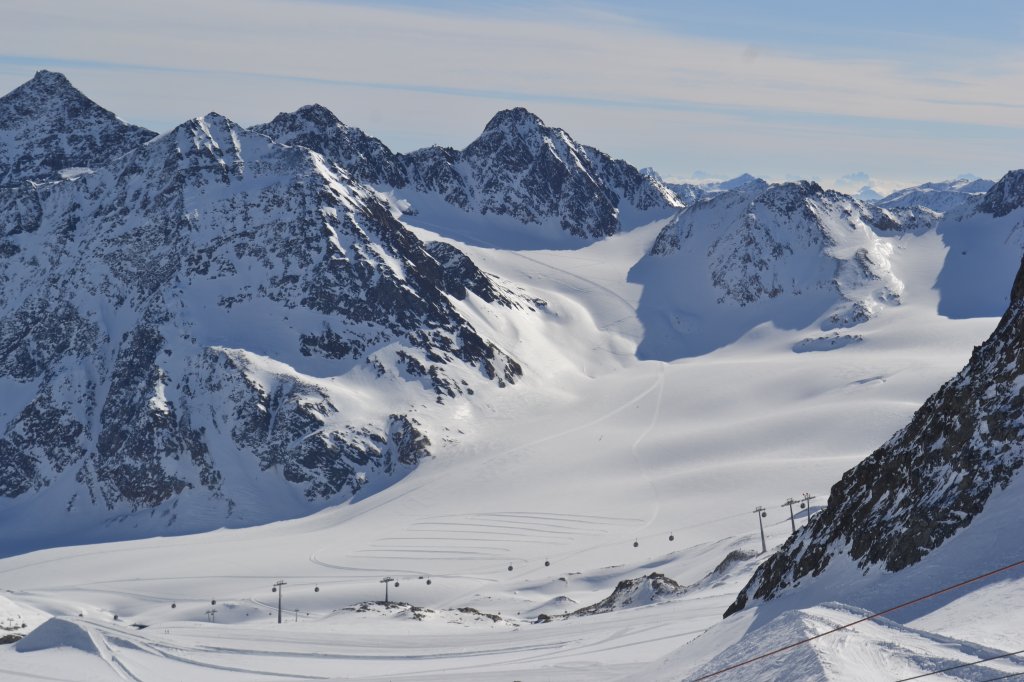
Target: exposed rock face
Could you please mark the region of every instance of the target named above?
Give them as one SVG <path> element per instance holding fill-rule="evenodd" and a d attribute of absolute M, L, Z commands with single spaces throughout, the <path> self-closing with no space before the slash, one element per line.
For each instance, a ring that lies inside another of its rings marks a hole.
<path fill-rule="evenodd" d="M 897 572 L 920 561 L 950 538 L 967 528 L 984 509 L 994 490 L 1005 488 L 1024 466 L 1024 393 L 1021 389 L 1024 366 L 1024 265 L 1013 284 L 1010 306 L 992 336 L 975 350 L 967 366 L 926 401 L 906 427 L 864 461 L 846 473 L 831 491 L 828 508 L 788 540 L 782 549 L 760 567 L 725 615 L 737 612 L 753 600 L 770 600 L 787 591 L 803 578 L 825 573 L 836 556 L 846 554 L 861 570 L 876 566 Z"/>
<path fill-rule="evenodd" d="M 771 320 L 781 327 L 800 329 L 817 322 L 823 331 L 854 326 L 872 317 L 886 306 L 899 304 L 903 285 L 891 270 L 889 259 L 892 246 L 883 238 L 903 231 L 931 227 L 937 215 L 924 209 L 884 210 L 809 182 L 770 185 L 755 179 L 734 190 L 722 192 L 688 207 L 660 232 L 650 252 L 632 271 L 629 279 L 645 285 L 639 311 L 647 331 L 639 352 L 645 357 L 668 359 L 707 352 L 734 340 L 755 325 Z"/>
<path fill-rule="evenodd" d="M 846 263 L 854 280 L 864 278 L 893 280 L 878 255 L 863 247 L 843 254 L 845 232 L 856 231 L 866 244 L 875 233 L 907 229 L 905 217 L 879 210 L 837 192 L 825 191 L 815 183 L 806 182 L 771 185 L 758 181 L 686 212 L 660 233 L 651 250 L 651 256 L 667 255 L 680 251 L 688 240 L 698 238 L 698 232 L 710 229 L 715 235 L 707 250 L 712 270 L 712 281 L 721 294 L 722 301 L 731 300 L 742 306 L 787 294 L 798 295 L 809 289 L 843 289 L 842 272 Z M 810 277 L 797 272 L 803 258 L 817 261 Z M 899 283 L 890 281 L 886 298 L 898 299 Z"/>
<path fill-rule="evenodd" d="M 1024 206 L 1024 169 L 1009 172 L 994 185 L 985 195 L 978 207 L 979 211 L 990 214 L 996 217 L 1002 217 L 1019 208 Z"/>
<path fill-rule="evenodd" d="M 293 113 L 281 113 L 269 123 L 253 126 L 251 130 L 267 135 L 282 144 L 300 145 L 316 151 L 331 161 L 343 167 L 357 180 L 372 185 L 403 187 L 408 183 L 406 171 L 398 156 L 379 140 L 343 123 L 329 109 L 317 104 L 302 107 Z"/>
<path fill-rule="evenodd" d="M 278 115 L 272 122 L 252 128 L 283 143 L 304 145 L 349 170 L 356 178 L 411 199 L 413 212 L 418 210 L 417 195 L 432 195 L 468 213 L 484 216 L 503 216 L 526 225 L 554 224 L 579 239 L 607 236 L 623 228 L 624 209 L 652 220 L 669 215 L 682 204 L 658 180 L 642 174 L 625 161 L 615 160 L 597 149 L 578 144 L 563 130 L 546 126 L 541 119 L 521 107 L 496 113 L 477 140 L 461 151 L 434 146 L 403 155 L 393 153 L 377 140 L 343 124 L 323 108 L 313 106 Z M 628 227 L 639 224 L 631 214 Z"/>
<path fill-rule="evenodd" d="M 221 510 L 191 524 L 221 525 L 237 511 L 250 520 L 303 512 L 402 474 L 430 452 L 429 434 L 408 410 L 424 396 L 442 404 L 489 382 L 506 387 L 521 376 L 521 367 L 460 316 L 450 301 L 473 295 L 505 307 L 519 303 L 453 246 L 424 244 L 397 222 L 376 193 L 305 147 L 279 145 L 214 113 L 188 122 L 88 174 L 59 182 L 0 190 L 0 496 L 59 495 L 62 507 L 123 513 L 159 507 L 171 523 L 197 505 Z M 189 495 L 188 509 L 176 509 L 182 495 Z"/>
<path fill-rule="evenodd" d="M 570 616 L 580 616 L 600 614 L 631 607 L 640 606 L 659 602 L 674 598 L 686 593 L 687 588 L 662 574 L 655 572 L 648 575 L 620 581 L 610 596 L 595 604 L 575 611 Z"/>
<path fill-rule="evenodd" d="M 40 70 L 33 78 L 0 99 L 0 187 L 14 185 L 25 180 L 56 179 L 60 170 L 90 168 L 102 165 L 153 138 L 155 133 L 119 120 L 113 113 L 101 107 L 74 88 L 62 74 Z"/>

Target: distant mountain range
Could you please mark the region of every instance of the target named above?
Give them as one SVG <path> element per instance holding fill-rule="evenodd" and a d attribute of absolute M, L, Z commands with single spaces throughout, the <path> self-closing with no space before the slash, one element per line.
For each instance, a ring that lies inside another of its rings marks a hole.
<path fill-rule="evenodd" d="M 879 199 L 875 202 L 880 206 L 892 208 L 921 206 L 939 212 L 946 212 L 959 207 L 975 199 L 979 199 L 996 183 L 983 179 L 960 179 L 951 181 L 927 183 L 899 190 Z"/>
<path fill-rule="evenodd" d="M 890 266 L 887 238 L 936 229 L 951 247 L 938 282 L 941 312 L 953 317 L 1000 313 L 1020 251 L 1021 170 L 1012 172 L 979 196 L 975 182 L 919 190 L 969 196 L 961 206 L 945 210 L 866 203 L 810 182 L 771 184 L 750 176 L 692 186 L 672 185 L 583 144 L 522 108 L 499 111 L 465 150 L 433 147 L 401 155 L 315 104 L 247 129 L 214 112 L 188 121 L 161 135 L 124 123 L 76 90 L 62 75 L 43 71 L 0 100 L 0 502 L 71 513 L 84 525 L 129 519 L 145 534 L 257 523 L 298 514 L 380 489 L 417 466 L 441 436 L 424 413 L 476 404 L 493 391 L 515 390 L 528 370 L 500 329 L 509 316 L 541 316 L 544 302 L 484 271 L 452 241 L 509 249 L 574 248 L 656 221 L 665 221 L 651 247 L 629 274 L 643 288 L 636 313 L 645 331 L 636 353 L 642 359 L 674 360 L 720 349 L 762 323 L 847 337 L 847 330 L 900 303 L 902 284 Z"/>

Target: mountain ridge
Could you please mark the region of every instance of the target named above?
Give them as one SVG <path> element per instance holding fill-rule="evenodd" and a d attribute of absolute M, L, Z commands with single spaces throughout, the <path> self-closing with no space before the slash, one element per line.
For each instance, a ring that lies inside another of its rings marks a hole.
<path fill-rule="evenodd" d="M 37 181 L 58 179 L 60 170 L 68 169 L 81 170 L 104 164 L 155 137 L 156 133 L 124 122 L 77 90 L 63 74 L 41 70 L 30 80 L 0 98 L 0 187 L 14 185 L 27 180 Z"/>

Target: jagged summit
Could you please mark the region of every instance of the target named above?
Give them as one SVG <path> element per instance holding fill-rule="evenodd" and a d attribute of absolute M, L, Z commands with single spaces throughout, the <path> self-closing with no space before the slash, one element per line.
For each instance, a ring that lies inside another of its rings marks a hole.
<path fill-rule="evenodd" d="M 34 77 L 0 99 L 0 186 L 10 186 L 26 180 L 59 179 L 61 170 L 88 168 L 100 166 L 151 139 L 155 133 L 119 120 L 114 114 L 98 105 L 75 88 L 63 74 L 44 70 L 36 73 Z"/>
<path fill-rule="evenodd" d="M 81 94 L 71 83 L 63 73 L 41 69 L 34 74 L 33 78 L 26 82 L 22 87 L 41 87 L 50 89 L 55 88 L 68 88 L 74 91 L 74 93 Z"/>
<path fill-rule="evenodd" d="M 480 136 L 462 151 L 436 145 L 405 154 L 396 154 L 379 140 L 340 122 L 326 107 L 311 105 L 290 113 L 282 113 L 269 122 L 251 128 L 281 143 L 307 147 L 323 155 L 326 159 L 348 170 L 355 178 L 389 192 L 436 229 L 440 226 L 486 217 L 479 236 L 488 244 L 500 238 L 492 232 L 496 222 L 505 225 L 534 226 L 556 238 L 567 234 L 577 239 L 592 239 L 670 215 L 682 205 L 657 179 L 645 176 L 624 161 L 616 160 L 594 148 L 581 145 L 563 130 L 547 126 L 538 116 L 521 107 L 500 111 L 488 122 Z"/>
<path fill-rule="evenodd" d="M 537 129 L 546 127 L 542 119 L 522 106 L 499 111 L 489 120 L 484 129 L 484 133 L 500 130 L 507 131 L 513 130 L 520 131 L 531 128 Z"/>
<path fill-rule="evenodd" d="M 328 108 L 319 104 L 304 105 L 293 112 L 281 112 L 269 123 L 252 126 L 251 130 L 265 135 L 282 144 L 303 146 L 321 154 L 329 161 L 344 167 L 356 180 L 380 187 L 404 187 L 408 182 L 407 172 L 398 156 L 378 139 L 365 134 L 362 130 L 346 125 Z"/>
<path fill-rule="evenodd" d="M 344 125 L 336 115 L 328 108 L 318 103 L 305 105 L 296 110 L 295 115 L 309 120 L 327 124 L 339 124 Z M 280 116 L 286 114 L 278 114 Z"/>
<path fill-rule="evenodd" d="M 979 211 L 990 214 L 996 217 L 1001 217 L 1024 205 L 1024 169 L 1008 171 L 985 195 L 978 207 Z"/>

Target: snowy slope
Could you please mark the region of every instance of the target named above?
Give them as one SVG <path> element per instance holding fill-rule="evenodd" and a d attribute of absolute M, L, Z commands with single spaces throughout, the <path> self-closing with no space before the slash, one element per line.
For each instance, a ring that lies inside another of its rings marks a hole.
<path fill-rule="evenodd" d="M 882 309 L 899 304 L 904 286 L 890 265 L 891 244 L 887 238 L 901 232 L 927 229 L 935 214 L 907 211 L 891 213 L 808 182 L 776 185 L 754 182 L 689 207 L 660 233 L 649 254 L 636 265 L 629 278 L 645 286 L 638 310 L 646 332 L 639 349 L 641 357 L 664 360 L 702 354 L 732 342 L 757 325 L 767 322 L 786 329 L 803 329 L 815 325 L 820 333 L 853 327 L 877 315 Z"/>
<path fill-rule="evenodd" d="M 304 513 L 403 475 L 430 451 L 430 429 L 414 414 L 466 400 L 484 385 L 509 386 L 522 374 L 519 364 L 482 335 L 455 309 L 461 298 L 529 315 L 528 303 L 502 289 L 451 246 L 425 245 L 398 223 L 376 194 L 308 149 L 278 145 L 214 113 L 185 123 L 94 173 L 51 185 L 8 190 L 0 207 L 4 258 L 0 262 L 0 363 L 4 398 L 0 404 L 0 489 L 7 546 L 40 546 L 49 533 L 66 534 L 69 523 L 89 528 L 94 537 L 171 532 L 266 521 Z M 119 519 L 125 530 L 104 530 L 98 521 Z"/>
<path fill-rule="evenodd" d="M 979 199 L 944 215 L 936 229 L 950 249 L 936 283 L 941 295 L 939 313 L 955 318 L 1001 315 L 1008 306 L 1010 289 L 1024 249 L 1024 170 L 1015 170 L 1008 173 Z"/>
<path fill-rule="evenodd" d="M 902 305 L 861 325 L 864 342 L 828 353 L 792 353 L 807 330 L 762 329 L 711 355 L 668 363 L 635 360 L 643 330 L 636 313 L 642 287 L 626 280 L 631 265 L 650 249 L 663 224 L 653 224 L 577 250 L 511 252 L 463 245 L 463 250 L 485 270 L 545 301 L 535 314 L 510 315 L 469 298 L 455 305 L 487 338 L 497 338 L 524 366 L 515 390 L 483 391 L 478 404 L 461 403 L 433 456 L 387 489 L 306 518 L 258 527 L 187 536 L 55 549 L 0 560 L 0 577 L 16 602 L 75 619 L 101 632 L 115 663 L 147 679 L 250 679 L 258 673 L 368 679 L 633 679 L 661 660 L 674 663 L 642 679 L 681 679 L 697 661 L 672 653 L 720 621 L 723 612 L 759 561 L 755 556 L 705 580 L 733 550 L 761 549 L 752 505 L 766 504 L 769 548 L 786 539 L 790 521 L 777 504 L 806 489 L 823 499 L 828 484 L 909 418 L 922 399 L 963 362 L 973 345 L 990 332 L 995 320 L 953 320 L 936 315 L 937 293 L 932 288 L 945 248 L 933 231 L 892 235 L 892 272 L 905 284 Z M 656 572 L 694 589 L 671 600 L 537 624 L 538 614 L 556 615 L 603 601 L 619 583 Z M 118 679 L 102 656 L 51 649 L 35 652 L 0 651 L 0 668 L 56 676 L 69 669 L 96 670 L 96 679 Z M 391 597 L 437 612 L 417 619 L 409 609 L 348 611 L 355 604 L 384 597 L 380 579 L 387 574 L 401 580 Z M 283 577 L 286 622 L 278 627 L 271 583 Z M 977 630 L 954 636 L 998 649 L 994 634 Z M 462 623 L 448 618 L 461 607 L 499 616 L 502 622 L 462 613 Z M 707 647 L 707 661 L 732 643 L 717 637 Z M 1000 621 L 1003 633 L 1014 633 L 1012 618 Z M 423 241 L 437 236 L 416 228 Z"/>
<path fill-rule="evenodd" d="M 708 678 L 728 682 L 759 682 L 765 680 L 864 682 L 904 679 L 1003 655 L 1009 652 L 909 628 L 883 618 L 872 620 L 750 663 L 749 660 L 802 640 L 820 635 L 863 618 L 868 612 L 836 603 L 827 603 L 807 609 L 782 613 L 766 625 L 740 639 L 702 665 L 695 665 L 708 642 L 693 642 L 645 671 L 653 679 L 669 679 L 669 674 L 679 675 L 685 671 L 687 680 L 696 680 L 733 666 L 740 666 Z M 1011 673 L 1024 673 L 1024 656 L 1009 656 L 950 672 L 939 679 L 973 680 L 998 678 Z M 704 633 L 702 640 L 732 641 L 746 623 L 727 622 Z"/>
<path fill-rule="evenodd" d="M 989 180 L 978 178 L 974 179 L 962 179 L 940 182 L 932 182 L 898 190 L 876 201 L 876 204 L 885 208 L 910 208 L 921 206 L 940 213 L 944 213 L 970 203 L 984 195 L 995 183 Z"/>
<path fill-rule="evenodd" d="M 42 187 L 23 186 L 0 193 L 0 306 L 5 486 L 30 486 L 22 496 L 0 498 L 0 608 L 33 615 L 27 645 L 0 647 L 0 671 L 16 678 L 179 679 L 680 679 L 713 660 L 735 660 L 758 644 L 743 635 L 764 631 L 779 641 L 859 616 L 851 607 L 818 605 L 859 594 L 808 590 L 775 625 L 772 602 L 720 619 L 763 558 L 753 505 L 764 504 L 768 548 L 775 551 L 791 532 L 781 501 L 809 490 L 820 512 L 830 484 L 905 423 L 997 324 L 994 318 L 940 316 L 936 279 L 949 248 L 924 214 L 874 211 L 842 195 L 786 186 L 722 215 L 718 260 L 688 261 L 720 273 L 722 310 L 806 311 L 804 290 L 827 292 L 826 307 L 805 322 L 753 317 L 698 355 L 644 360 L 653 303 L 687 303 L 687 271 L 666 252 L 658 278 L 639 280 L 633 267 L 679 232 L 670 212 L 643 211 L 628 197 L 630 172 L 547 130 L 553 160 L 577 160 L 596 183 L 618 197 L 619 229 L 606 239 L 580 238 L 562 230 L 560 212 L 528 225 L 516 215 L 465 210 L 445 198 L 454 178 L 477 178 L 454 150 L 433 149 L 436 186 L 415 196 L 384 185 L 392 204 L 352 175 L 380 165 L 380 147 L 312 107 L 346 156 L 336 164 L 297 139 L 287 148 L 214 114 L 195 119 L 92 174 Z M 834 671 L 925 670 L 1010 647 L 1024 636 L 1017 612 L 994 608 L 1021 595 L 1012 575 L 905 614 L 906 628 L 884 622 L 787 660 Z M 536 124 L 513 111 L 478 159 L 499 189 L 473 198 L 506 196 L 513 207 L 536 167 L 506 168 L 500 159 L 535 142 Z M 785 278 L 782 294 L 751 298 L 731 259 L 753 236 L 786 244 L 768 269 Z M 875 571 L 861 584 L 884 603 L 929 584 L 925 568 L 919 574 Z M 831 313 L 898 289 L 899 301 L 848 330 L 821 330 Z M 986 534 L 950 541 L 934 552 L 951 573 L 977 570 Z M 995 492 L 973 527 L 1005 528 L 1019 507 L 1013 485 Z M 405 605 L 382 605 L 384 576 L 394 577 L 389 596 Z M 153 511 L 130 501 L 167 493 Z M 718 333 L 707 325 L 689 333 L 692 342 Z M 530 250 L 494 249 L 503 240 Z M 992 202 L 992 216 L 1013 202 Z"/>
<path fill-rule="evenodd" d="M 733 613 L 755 603 L 767 602 L 774 611 L 792 604 L 810 604 L 826 594 L 843 601 L 876 609 L 904 601 L 897 596 L 923 594 L 988 571 L 1023 561 L 1024 533 L 1015 515 L 1024 494 L 1024 429 L 1021 369 L 1024 360 L 1024 266 L 1011 291 L 1011 305 L 990 338 L 975 350 L 967 366 L 926 401 L 908 424 L 866 460 L 844 474 L 831 491 L 828 508 L 786 543 L 780 552 L 762 566 L 726 613 Z M 897 614 L 904 619 L 936 608 L 931 604 Z M 995 577 L 1000 580 L 1024 580 L 1019 571 Z"/>
<path fill-rule="evenodd" d="M 74 88 L 62 74 L 40 70 L 33 78 L 0 99 L 0 187 L 14 185 L 25 180 L 56 179 L 62 170 L 67 174 L 82 173 L 93 167 L 102 165 L 151 139 L 155 133 L 119 120 L 114 114 L 98 105 Z"/>

